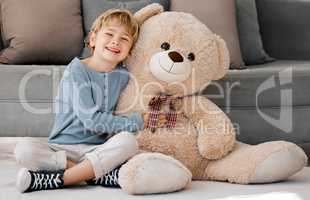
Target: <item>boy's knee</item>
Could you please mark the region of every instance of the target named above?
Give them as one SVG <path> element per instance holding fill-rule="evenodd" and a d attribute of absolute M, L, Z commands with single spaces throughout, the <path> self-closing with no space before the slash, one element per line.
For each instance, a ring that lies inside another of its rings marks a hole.
<path fill-rule="evenodd" d="M 120 138 L 120 142 L 124 147 L 130 149 L 128 150 L 136 151 L 134 152 L 138 151 L 138 143 L 136 139 L 136 138 L 133 133 L 126 132 L 122 132 L 118 134 Z"/>
<path fill-rule="evenodd" d="M 138 143 L 133 133 L 127 132 L 122 132 L 118 134 L 117 134 L 115 139 L 117 139 L 119 144 L 127 151 L 133 154 L 136 154 L 138 150 Z"/>
<path fill-rule="evenodd" d="M 15 147 L 14 153 L 16 161 L 21 164 L 23 164 L 33 159 L 34 152 L 33 151 L 33 147 L 34 143 L 30 140 L 26 139 L 26 140 L 18 142 Z"/>

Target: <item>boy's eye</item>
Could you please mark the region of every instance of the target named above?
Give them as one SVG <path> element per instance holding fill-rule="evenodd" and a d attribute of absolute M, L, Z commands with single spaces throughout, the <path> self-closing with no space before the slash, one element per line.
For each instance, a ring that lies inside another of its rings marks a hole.
<path fill-rule="evenodd" d="M 128 38 L 122 37 L 121 39 L 125 41 L 129 41 Z"/>
<path fill-rule="evenodd" d="M 109 36 L 113 36 L 113 34 L 111 33 L 104 33 Z"/>

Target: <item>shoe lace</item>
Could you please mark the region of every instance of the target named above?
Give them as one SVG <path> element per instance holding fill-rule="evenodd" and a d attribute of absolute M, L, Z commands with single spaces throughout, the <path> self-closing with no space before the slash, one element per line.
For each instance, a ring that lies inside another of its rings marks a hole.
<path fill-rule="evenodd" d="M 114 169 L 116 170 L 113 170 L 104 176 L 100 178 L 95 181 L 95 184 L 99 184 L 100 182 L 100 185 L 117 185 L 118 183 L 118 173 L 119 169 Z"/>
<path fill-rule="evenodd" d="M 50 189 L 57 188 L 59 187 L 61 182 L 60 178 L 60 174 L 56 173 L 58 174 L 37 173 L 35 172 L 33 173 L 34 179 L 31 189 L 37 190 L 38 189 Z"/>

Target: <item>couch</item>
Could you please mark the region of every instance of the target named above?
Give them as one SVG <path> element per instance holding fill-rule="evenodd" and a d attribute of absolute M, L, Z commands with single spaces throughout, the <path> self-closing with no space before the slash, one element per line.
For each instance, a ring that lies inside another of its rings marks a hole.
<path fill-rule="evenodd" d="M 310 5 L 310 1 L 292 0 L 256 0 L 257 12 L 258 19 L 261 36 L 265 51 L 276 60 L 261 64 L 247 65 L 247 69 L 239 70 L 230 70 L 224 78 L 216 82 L 210 87 L 206 88 L 203 94 L 209 97 L 226 112 L 236 126 L 239 140 L 251 144 L 255 144 L 272 140 L 285 140 L 293 142 L 297 144 L 303 148 L 309 157 L 310 155 L 310 124 L 306 122 L 310 115 L 310 61 L 309 28 L 305 25 L 305 21 Z M 245 47 L 248 54 L 252 47 Z M 240 37 L 240 43 L 242 44 L 242 37 Z M 239 34 L 244 30 L 240 30 Z"/>
<path fill-rule="evenodd" d="M 293 0 L 256 0 L 256 7 L 260 34 L 265 53 L 271 56 L 255 65 L 243 57 L 243 62 L 234 51 L 246 50 L 238 26 L 240 41 L 227 39 L 231 49 L 232 68 L 224 78 L 211 84 L 201 95 L 205 95 L 223 109 L 232 120 L 236 128 L 238 140 L 251 144 L 255 144 L 272 140 L 285 140 L 297 143 L 310 155 L 310 137 L 308 133 L 310 129 L 310 124 L 306 121 L 310 116 L 310 60 L 306 52 L 310 50 L 305 40 L 309 37 L 305 26 L 307 13 L 307 9 L 310 5 L 310 1 Z M 78 186 L 55 192 L 45 191 L 27 194 L 19 194 L 14 186 L 16 172 L 20 167 L 14 160 L 13 150 L 16 143 L 26 137 L 35 137 L 45 141 L 51 130 L 53 123 L 53 101 L 56 95 L 59 82 L 66 65 L 53 63 L 43 64 L 30 63 L 20 64 L 0 64 L 0 170 L 0 200 L 9 199 L 83 199 L 91 197 L 93 199 L 111 198 L 124 199 L 148 198 L 169 199 L 192 199 L 196 198 L 217 199 L 253 199 L 274 198 L 305 199 L 310 194 L 305 185 L 310 182 L 310 169 L 306 168 L 285 182 L 265 185 L 238 185 L 216 182 L 193 182 L 192 186 L 184 191 L 170 194 L 145 196 L 130 196 L 119 190 L 110 189 L 87 186 L 83 187 Z M 179 4 L 182 0 L 171 0 L 171 10 L 194 12 L 200 9 L 204 15 L 206 10 L 222 15 L 222 12 L 217 12 L 221 3 L 229 2 L 227 7 L 235 6 L 234 0 L 215 1 L 197 0 L 198 6 L 183 6 Z M 225 38 L 222 28 L 219 23 L 210 23 L 215 20 L 211 17 L 204 22 L 215 32 Z M 101 0 L 106 1 L 113 6 L 119 6 L 131 1 L 120 0 L 116 3 L 108 0 Z M 302 11 L 295 16 L 291 14 L 291 9 L 298 9 Z M 237 28 L 231 23 L 234 33 L 238 35 Z M 230 14 L 237 15 L 238 10 L 231 10 Z M 146 3 L 153 2 L 150 0 L 137 0 Z M 85 56 L 85 51 L 75 56 Z M 274 15 L 274 9 L 281 11 Z M 138 9 L 135 3 L 132 9 Z M 93 4 L 100 1 L 92 0 Z M 82 1 L 87 3 L 92 1 Z"/>

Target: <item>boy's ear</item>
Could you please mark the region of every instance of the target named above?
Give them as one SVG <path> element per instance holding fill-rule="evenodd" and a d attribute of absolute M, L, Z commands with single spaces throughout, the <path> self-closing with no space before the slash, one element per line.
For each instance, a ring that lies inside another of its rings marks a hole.
<path fill-rule="evenodd" d="M 89 45 L 90 47 L 94 47 L 95 46 L 95 42 L 96 34 L 93 32 L 92 31 L 89 35 Z"/>
<path fill-rule="evenodd" d="M 157 3 L 153 3 L 151 4 L 146 6 L 138 11 L 134 14 L 135 19 L 138 21 L 139 25 L 141 25 L 149 18 L 162 12 L 163 12 L 163 6 Z"/>

